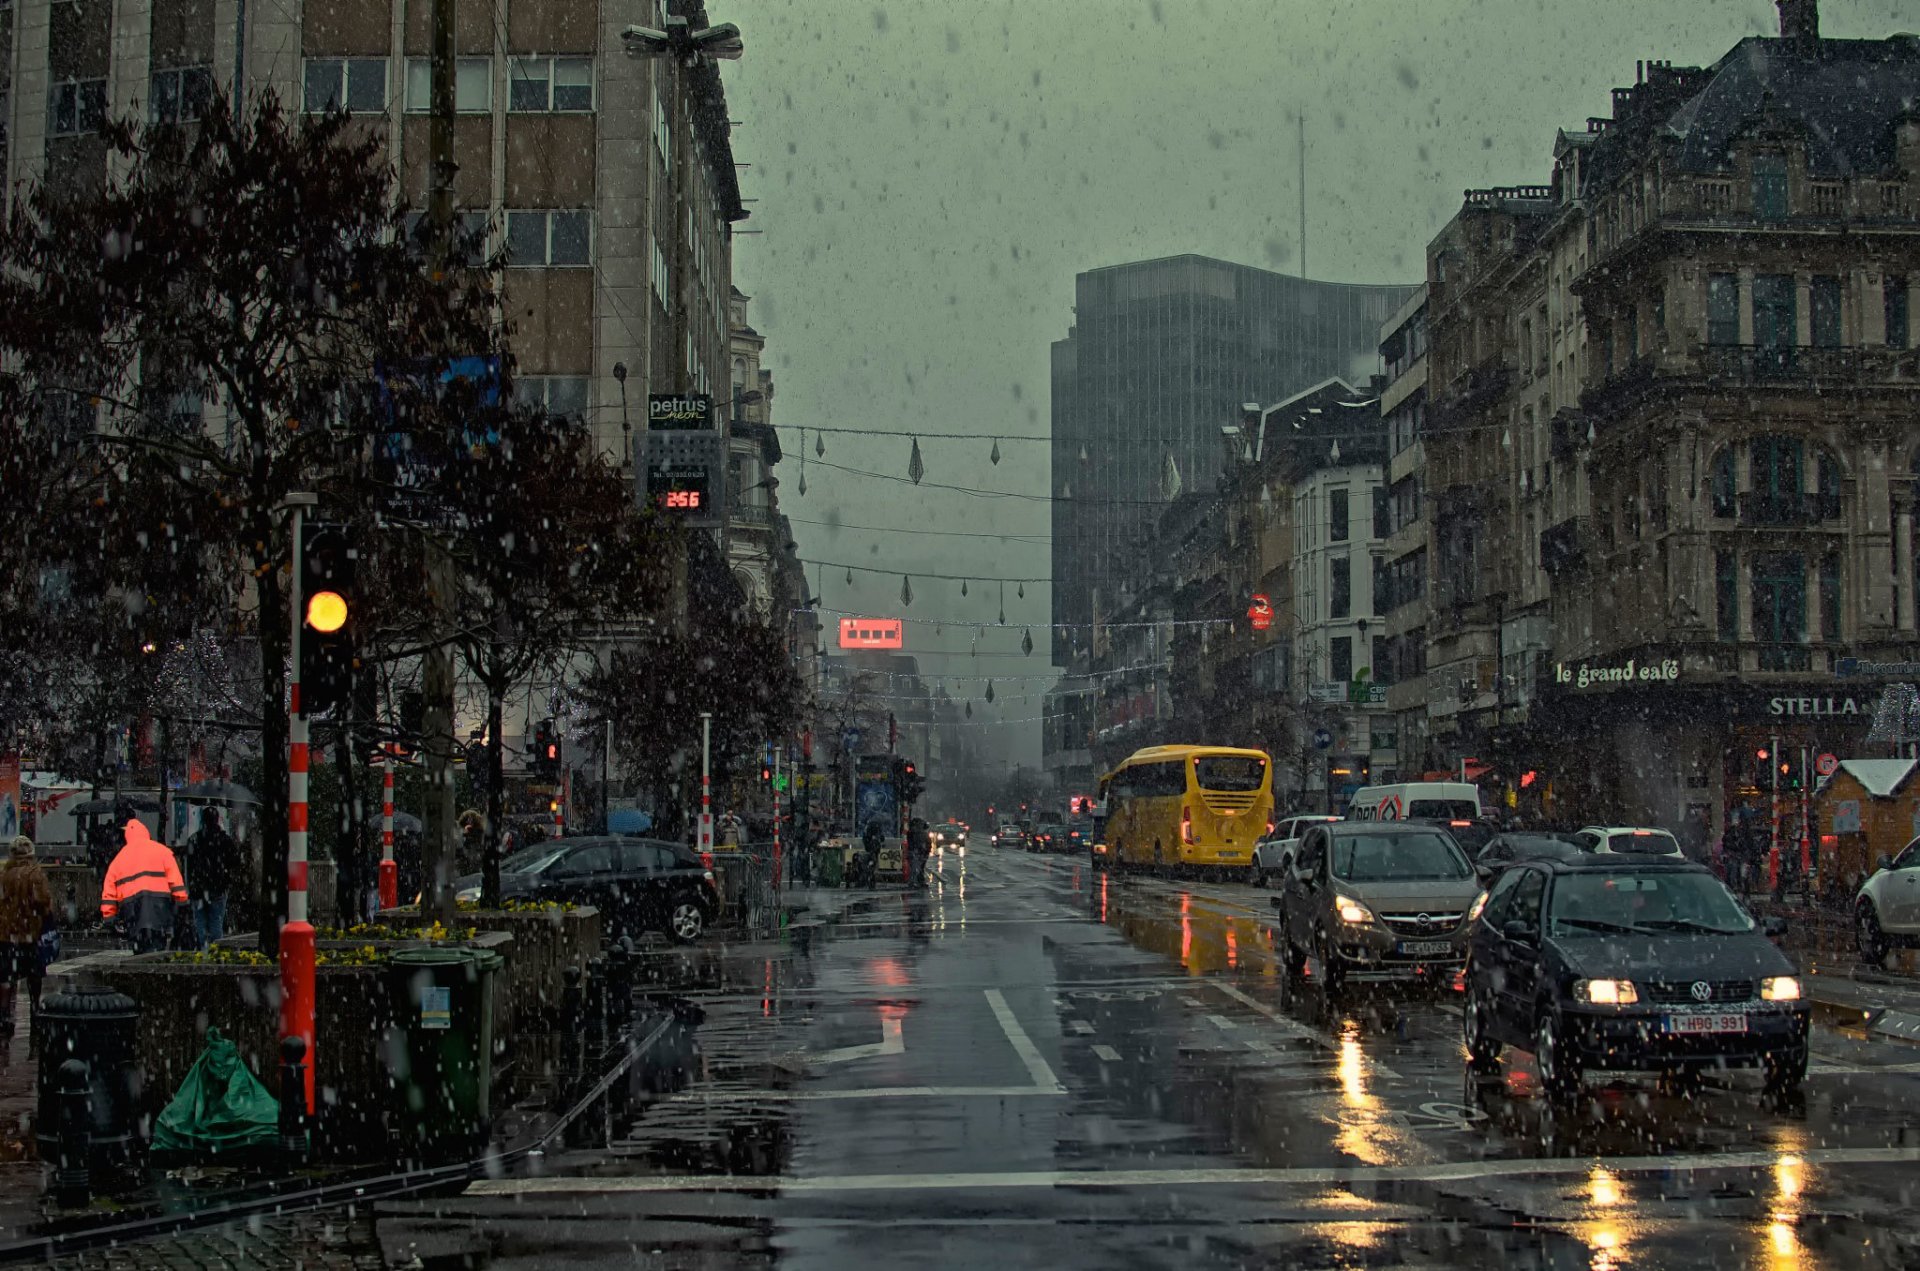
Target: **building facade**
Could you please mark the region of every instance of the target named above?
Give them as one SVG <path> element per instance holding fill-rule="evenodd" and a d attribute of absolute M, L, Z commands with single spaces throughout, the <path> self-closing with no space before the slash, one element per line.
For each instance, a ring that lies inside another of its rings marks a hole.
<path fill-rule="evenodd" d="M 460 217 L 511 253 L 506 290 L 519 390 L 558 417 L 585 423 L 605 451 L 622 454 L 625 431 L 649 392 L 710 392 L 724 398 L 727 384 L 731 225 L 743 217 L 724 94 L 716 68 L 627 56 L 620 36 L 630 22 L 658 26 L 671 14 L 705 27 L 705 7 L 694 0 L 643 0 L 618 9 L 590 0 L 458 0 L 454 194 Z M 189 123 L 215 90 L 246 97 L 269 89 L 291 111 L 342 106 L 383 144 L 409 206 L 424 208 L 428 190 L 430 0 L 296 0 L 256 7 L 239 0 L 121 0 L 89 6 L 52 0 L 9 0 L 0 13 L 0 161 L 8 194 L 34 179 L 66 192 L 99 187 L 110 174 L 100 124 L 112 118 Z"/>

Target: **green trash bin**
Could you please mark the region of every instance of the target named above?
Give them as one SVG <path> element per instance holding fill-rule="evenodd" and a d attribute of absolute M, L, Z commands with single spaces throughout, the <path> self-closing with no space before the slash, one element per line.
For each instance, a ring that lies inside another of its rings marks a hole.
<path fill-rule="evenodd" d="M 393 1138 L 401 1159 L 428 1165 L 471 1159 L 483 1153 L 490 1139 L 493 1038 L 493 978 L 505 960 L 493 950 L 459 947 L 405 949 L 393 954 L 389 990 L 394 1016 L 389 1026 L 385 1050 L 395 1096 Z"/>
<path fill-rule="evenodd" d="M 844 877 L 845 853 L 839 846 L 822 845 L 814 848 L 812 877 L 816 886 L 834 888 L 842 886 Z"/>

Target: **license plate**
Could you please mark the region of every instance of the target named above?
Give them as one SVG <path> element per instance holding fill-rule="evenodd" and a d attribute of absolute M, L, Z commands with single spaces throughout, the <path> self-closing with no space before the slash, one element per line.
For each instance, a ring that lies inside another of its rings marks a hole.
<path fill-rule="evenodd" d="M 1665 1032 L 1679 1034 L 1740 1033 L 1748 1032 L 1748 1020 L 1746 1014 L 1732 1012 L 1671 1015 L 1665 1018 Z"/>
<path fill-rule="evenodd" d="M 1397 953 L 1402 956 L 1413 957 L 1423 957 L 1446 956 L 1454 950 L 1451 941 L 1420 941 L 1418 942 L 1399 942 L 1396 946 Z"/>

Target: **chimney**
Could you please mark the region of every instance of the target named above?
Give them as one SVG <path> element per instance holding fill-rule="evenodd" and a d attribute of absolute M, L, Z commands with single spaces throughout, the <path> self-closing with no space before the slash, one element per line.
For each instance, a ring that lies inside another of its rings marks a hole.
<path fill-rule="evenodd" d="M 1817 44 L 1819 39 L 1818 0 L 1776 0 L 1780 23 L 1780 34 L 1782 39 L 1798 47 L 1806 48 Z"/>

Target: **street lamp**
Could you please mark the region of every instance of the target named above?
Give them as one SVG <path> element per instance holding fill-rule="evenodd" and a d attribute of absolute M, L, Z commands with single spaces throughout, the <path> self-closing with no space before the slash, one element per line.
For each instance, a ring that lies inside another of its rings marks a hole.
<path fill-rule="evenodd" d="M 704 59 L 738 60 L 743 55 L 744 46 L 738 27 L 731 23 L 725 23 L 695 31 L 690 30 L 685 16 L 669 16 L 664 19 L 665 30 L 634 25 L 624 29 L 622 38 L 630 55 L 651 57 L 672 56 L 683 65 L 694 66 Z"/>

